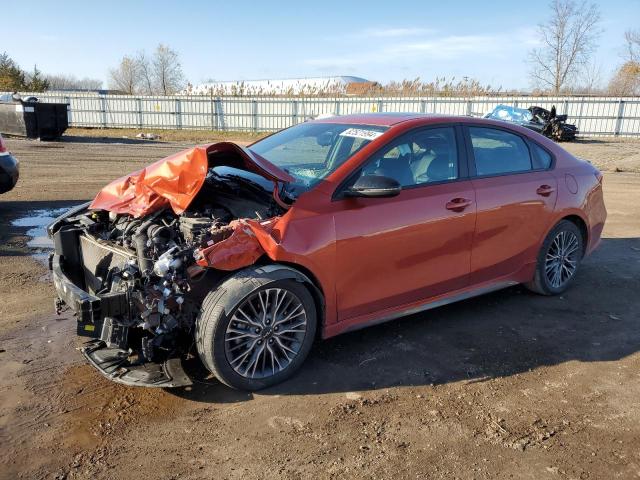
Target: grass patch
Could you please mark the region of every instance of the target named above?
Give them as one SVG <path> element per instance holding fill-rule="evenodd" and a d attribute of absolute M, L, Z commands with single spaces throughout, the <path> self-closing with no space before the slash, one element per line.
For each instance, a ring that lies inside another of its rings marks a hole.
<path fill-rule="evenodd" d="M 158 135 L 158 141 L 193 142 L 203 142 L 232 141 L 246 143 L 251 143 L 264 137 L 269 134 L 266 132 L 249 132 L 227 131 L 205 130 L 184 130 L 133 128 L 70 128 L 66 130 L 65 135 L 74 136 L 102 138 L 124 138 L 135 139 L 137 135 L 141 133 Z"/>

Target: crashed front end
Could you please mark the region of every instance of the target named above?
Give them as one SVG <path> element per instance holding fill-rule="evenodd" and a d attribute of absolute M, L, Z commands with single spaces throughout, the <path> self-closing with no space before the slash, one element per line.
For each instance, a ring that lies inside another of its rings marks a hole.
<path fill-rule="evenodd" d="M 484 117 L 516 124 L 537 132 L 556 141 L 569 141 L 574 140 L 579 131 L 575 125 L 567 123 L 567 115 L 557 115 L 554 105 L 550 111 L 538 106 L 532 106 L 527 109 L 514 107 L 506 105 L 499 105 L 489 112 Z"/>
<path fill-rule="evenodd" d="M 278 223 L 287 206 L 277 195 L 277 187 L 286 175 L 256 161 L 242 148 L 225 143 L 189 150 L 163 160 L 114 182 L 102 190 L 93 202 L 70 210 L 47 227 L 55 247 L 50 263 L 57 295 L 56 311 L 70 308 L 77 316 L 77 334 L 91 339 L 80 349 L 90 363 L 110 379 L 124 384 L 164 387 L 188 386 L 192 381 L 183 368 L 183 361 L 192 355 L 195 323 L 202 298 L 230 272 L 254 263 L 264 256 L 271 256 L 278 247 Z"/>
<path fill-rule="evenodd" d="M 557 115 L 555 106 L 552 106 L 550 111 L 538 106 L 531 106 L 528 110 L 530 111 L 536 121 L 542 125 L 542 134 L 557 141 L 573 141 L 579 132 L 575 124 L 567 123 L 568 116 L 565 114 L 561 115 Z"/>

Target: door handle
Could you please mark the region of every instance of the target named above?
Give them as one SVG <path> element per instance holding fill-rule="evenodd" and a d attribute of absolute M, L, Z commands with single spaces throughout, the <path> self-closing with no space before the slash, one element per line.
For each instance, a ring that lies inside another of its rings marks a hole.
<path fill-rule="evenodd" d="M 542 185 L 537 188 L 536 193 L 539 195 L 544 196 L 548 196 L 552 194 L 555 190 L 556 189 L 549 185 Z"/>
<path fill-rule="evenodd" d="M 460 212 L 464 210 L 464 209 L 472 204 L 471 200 L 464 198 L 459 197 L 453 199 L 446 203 L 446 209 L 451 210 L 456 212 Z"/>

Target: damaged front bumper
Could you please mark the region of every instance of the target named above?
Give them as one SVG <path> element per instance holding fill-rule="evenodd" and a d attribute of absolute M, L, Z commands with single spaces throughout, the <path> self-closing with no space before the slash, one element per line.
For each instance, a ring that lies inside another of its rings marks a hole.
<path fill-rule="evenodd" d="M 52 272 L 53 281 L 58 297 L 55 302 L 56 308 L 56 313 L 60 313 L 61 309 L 66 305 L 77 315 L 78 325 L 78 335 L 92 337 L 100 333 L 100 328 L 105 317 L 111 317 L 126 314 L 128 310 L 128 302 L 124 293 L 109 293 L 97 296 L 83 290 L 72 282 L 65 274 L 62 267 L 61 255 L 53 254 L 50 259 L 49 265 Z"/>
<path fill-rule="evenodd" d="M 192 385 L 192 381 L 183 368 L 181 359 L 177 358 L 168 359 L 162 363 L 148 362 L 133 365 L 129 361 L 129 351 L 115 347 L 110 349 L 103 340 L 93 340 L 84 345 L 81 350 L 86 359 L 101 373 L 110 380 L 130 386 L 159 387 L 165 388 L 187 386 Z"/>
<path fill-rule="evenodd" d="M 112 381 L 131 386 L 160 387 L 176 387 L 193 385 L 192 381 L 183 368 L 181 358 L 170 358 L 161 363 L 151 362 L 132 362 L 130 350 L 111 345 L 113 330 L 112 324 L 108 319 L 113 316 L 127 314 L 129 306 L 125 293 L 110 293 L 98 295 L 91 294 L 76 285 L 65 273 L 63 267 L 63 258 L 57 254 L 53 254 L 49 263 L 58 297 L 55 304 L 57 314 L 66 306 L 76 314 L 78 335 L 93 338 L 80 349 L 84 356 L 99 372 Z"/>

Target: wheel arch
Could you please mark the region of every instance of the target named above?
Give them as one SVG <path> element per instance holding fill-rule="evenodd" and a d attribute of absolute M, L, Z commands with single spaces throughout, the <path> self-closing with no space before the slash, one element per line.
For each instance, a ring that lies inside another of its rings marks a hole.
<path fill-rule="evenodd" d="M 288 378 L 299 369 L 316 339 L 314 332 L 318 332 L 316 311 L 322 304 L 318 301 L 321 297 L 311 279 L 297 268 L 277 263 L 255 263 L 247 267 L 229 272 L 217 287 L 209 292 L 205 298 L 197 318 L 194 333 L 195 345 L 199 356 L 204 366 L 226 385 L 244 390 L 258 390 L 272 385 Z M 270 376 L 262 377 L 247 376 L 238 370 L 231 364 L 226 352 L 226 329 L 234 320 L 232 314 L 247 297 L 258 290 L 267 289 L 275 283 L 287 283 L 287 288 L 296 292 L 300 300 L 307 303 L 314 301 L 316 312 L 312 308 L 308 313 L 312 317 L 311 330 L 301 341 L 301 355 L 293 358 L 290 362 L 293 369 L 287 366 Z"/>
<path fill-rule="evenodd" d="M 589 242 L 589 230 L 586 221 L 579 215 L 575 214 L 571 214 L 563 217 L 556 222 L 556 224 L 560 221 L 565 220 L 569 221 L 573 223 L 577 226 L 580 231 L 582 235 L 583 245 L 583 255 L 586 253 Z"/>
<path fill-rule="evenodd" d="M 541 238 L 540 245 L 558 223 L 564 220 L 570 221 L 576 225 L 582 234 L 583 244 L 583 254 L 587 251 L 589 239 L 589 225 L 583 212 L 577 209 L 567 209 L 560 212 L 556 212 L 556 214 Z"/>
<path fill-rule="evenodd" d="M 316 335 L 320 337 L 325 326 L 325 297 L 320 283 L 310 270 L 301 265 L 287 262 L 270 262 L 255 266 L 271 274 L 275 274 L 280 279 L 291 279 L 299 282 L 307 287 L 314 300 L 318 322 L 320 328 L 316 328 Z"/>

